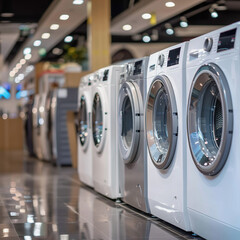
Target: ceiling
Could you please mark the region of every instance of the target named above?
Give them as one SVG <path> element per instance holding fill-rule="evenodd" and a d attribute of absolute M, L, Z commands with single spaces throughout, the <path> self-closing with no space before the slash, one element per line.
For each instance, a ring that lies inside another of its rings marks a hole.
<path fill-rule="evenodd" d="M 240 0 L 173 0 L 175 7 L 169 8 L 165 7 L 166 0 L 111 0 L 111 31 L 113 43 L 138 43 L 147 44 L 142 42 L 142 36 L 145 35 L 152 37 L 151 43 L 162 43 L 181 42 L 223 26 L 240 20 Z M 9 71 L 16 66 L 18 62 L 23 56 L 22 51 L 24 47 L 32 46 L 35 39 L 41 39 L 42 32 L 49 32 L 49 26 L 53 23 L 59 23 L 61 27 L 59 31 L 50 31 L 51 37 L 47 40 L 42 41 L 41 47 L 45 48 L 47 52 L 44 60 L 56 60 L 60 56 L 52 53 L 52 49 L 56 47 L 62 48 L 64 44 L 63 40 L 66 35 L 70 34 L 74 37 L 74 41 L 70 44 L 76 45 L 87 40 L 87 21 L 86 0 L 83 5 L 72 5 L 73 0 L 43 0 L 39 1 L 27 0 L 0 0 L 0 39 L 1 43 L 0 68 L 2 68 L 4 64 L 9 66 Z M 148 12 L 155 16 L 155 22 L 151 24 L 150 20 L 146 20 L 142 19 L 141 14 Z M 32 52 L 32 57 L 30 63 L 35 63 L 41 59 L 38 53 L 39 47 Z M 186 16 L 189 26 L 186 28 L 179 27 L 180 17 Z M 175 31 L 173 35 L 166 34 L 166 23 L 170 23 Z M 214 6 L 217 10 L 218 14 L 218 18 L 212 18 L 210 14 L 209 9 Z M 70 17 L 69 21 L 59 21 L 59 16 L 63 13 L 68 13 Z M 125 24 L 130 24 L 133 28 L 129 31 L 123 31 L 121 27 Z M 1 16 L 5 12 L 15 13 L 13 16 Z M 3 77 L 0 76 L 0 82 Z"/>

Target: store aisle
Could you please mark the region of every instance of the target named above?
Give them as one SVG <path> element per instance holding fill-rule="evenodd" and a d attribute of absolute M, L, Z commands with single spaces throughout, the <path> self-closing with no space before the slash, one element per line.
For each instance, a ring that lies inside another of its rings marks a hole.
<path fill-rule="evenodd" d="M 69 167 L 65 168 L 59 168 L 53 167 L 49 164 L 27 157 L 24 153 L 15 151 L 16 152 L 0 152 L 0 157 L 1 161 L 0 168 L 0 239 L 22 239 L 26 240 L 37 239 L 59 239 L 63 240 L 80 239 L 112 239 L 116 240 L 133 239 L 195 239 L 191 234 L 187 234 L 162 222 L 143 216 L 129 208 L 123 203 L 118 204 L 96 193 L 91 189 L 81 184 L 78 179 L 77 172 L 73 169 Z"/>

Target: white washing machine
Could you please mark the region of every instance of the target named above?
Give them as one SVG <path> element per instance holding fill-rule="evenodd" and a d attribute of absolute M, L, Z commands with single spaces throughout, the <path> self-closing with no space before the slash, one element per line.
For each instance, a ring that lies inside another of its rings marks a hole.
<path fill-rule="evenodd" d="M 40 126 L 39 122 L 40 118 L 39 113 L 39 104 L 41 99 L 39 95 L 37 93 L 34 98 L 34 102 L 32 111 L 33 117 L 33 134 L 34 148 L 34 152 L 39 159 L 42 159 L 42 153 L 40 143 Z"/>
<path fill-rule="evenodd" d="M 124 183 L 124 192 L 123 201 L 130 205 L 143 211 L 148 213 L 147 188 L 147 148 L 144 129 L 144 109 L 146 97 L 146 90 L 148 60 L 148 56 L 144 58 L 137 59 L 125 64 L 125 69 L 124 73 L 121 77 L 121 87 L 119 92 L 118 107 L 118 120 L 119 132 L 118 136 L 119 140 L 119 148 L 121 155 L 121 160 L 124 164 L 124 174 L 125 178 Z"/>
<path fill-rule="evenodd" d="M 92 108 L 92 88 L 94 73 L 88 75 L 83 77 L 79 86 L 78 99 L 78 110 L 79 108 L 78 117 L 78 171 L 80 180 L 84 183 L 92 187 L 93 187 L 93 168 L 92 164 L 93 160 L 93 153 L 92 130 L 91 122 Z"/>
<path fill-rule="evenodd" d="M 117 136 L 118 132 L 117 121 L 117 102 L 118 98 L 120 74 L 123 72 L 123 66 L 116 66 L 110 66 L 99 70 L 97 74 L 98 78 L 94 84 L 93 88 L 92 119 L 93 154 L 93 173 L 94 189 L 100 193 L 110 198 L 115 199 L 119 198 L 123 196 L 123 162 L 119 160 L 118 140 Z"/>
<path fill-rule="evenodd" d="M 39 116 L 40 138 L 40 145 L 43 159 L 49 161 L 51 160 L 51 152 L 50 145 L 51 147 L 50 141 L 49 134 L 48 136 L 49 130 L 49 114 L 50 114 L 48 106 L 50 101 L 49 94 L 43 93 L 42 93 L 41 97 L 41 101 L 39 104 Z"/>
<path fill-rule="evenodd" d="M 240 239 L 240 223 L 239 219 L 240 213 L 240 193 L 239 189 L 240 175 L 239 146 L 239 141 L 240 131 L 239 127 L 240 111 L 239 97 L 240 55 L 240 22 L 238 22 L 189 41 L 189 47 L 187 57 L 187 93 L 188 97 L 187 120 L 188 149 L 187 152 L 187 206 L 189 213 L 191 227 L 193 232 L 207 239 Z"/>
<path fill-rule="evenodd" d="M 186 190 L 186 182 L 187 178 L 186 173 L 187 168 L 186 153 L 187 136 L 186 131 L 186 107 L 187 105 L 185 89 L 186 78 L 186 54 L 188 43 L 186 42 L 160 51 L 151 55 L 149 60 L 147 86 L 148 92 L 146 103 L 145 124 L 148 149 L 148 196 L 150 212 L 161 219 L 178 227 L 186 231 L 190 231 L 189 219 L 187 213 Z"/>

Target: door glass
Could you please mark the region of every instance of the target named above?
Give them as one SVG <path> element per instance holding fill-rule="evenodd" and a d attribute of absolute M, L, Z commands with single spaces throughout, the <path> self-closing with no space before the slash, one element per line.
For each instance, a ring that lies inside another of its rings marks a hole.
<path fill-rule="evenodd" d="M 92 116 L 92 123 L 93 137 L 95 145 L 98 147 L 102 139 L 103 127 L 103 118 L 102 105 L 100 97 L 98 93 L 96 93 L 94 99 L 93 103 Z"/>
<path fill-rule="evenodd" d="M 133 115 L 131 103 L 130 99 L 127 94 L 124 100 L 122 106 L 122 139 L 125 147 L 128 148 L 131 146 L 133 135 Z"/>
<path fill-rule="evenodd" d="M 204 166 L 208 166 L 213 164 L 218 152 L 221 143 L 223 131 L 223 114 L 222 103 L 218 87 L 212 75 L 208 73 L 202 73 L 196 81 L 192 91 L 190 108 L 189 121 L 189 135 L 191 146 L 192 151 L 194 155 L 195 159 L 200 165 Z"/>
<path fill-rule="evenodd" d="M 157 93 L 156 96 L 154 104 L 153 113 L 153 130 L 154 138 L 157 150 L 158 150 L 158 154 L 154 156 L 154 160 L 158 162 L 163 162 L 165 159 L 168 152 L 169 147 L 168 132 L 168 126 L 167 124 L 169 120 L 168 117 L 168 111 L 169 113 L 168 106 L 168 96 L 164 88 L 165 87 L 161 87 Z"/>
<path fill-rule="evenodd" d="M 79 122 L 78 127 L 78 131 L 81 145 L 83 146 L 85 144 L 88 134 L 88 130 L 87 113 L 86 100 L 84 96 L 85 95 L 83 95 L 80 100 L 79 117 L 78 115 Z"/>

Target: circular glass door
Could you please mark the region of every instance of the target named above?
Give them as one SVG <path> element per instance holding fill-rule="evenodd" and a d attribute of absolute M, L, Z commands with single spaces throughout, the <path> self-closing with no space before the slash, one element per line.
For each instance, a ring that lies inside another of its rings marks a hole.
<path fill-rule="evenodd" d="M 93 138 L 95 146 L 98 147 L 101 143 L 103 135 L 103 115 L 102 102 L 99 93 L 96 93 L 93 100 L 92 117 L 92 126 Z"/>
<path fill-rule="evenodd" d="M 78 130 L 79 138 L 81 146 L 84 146 L 86 144 L 88 135 L 88 127 L 87 110 L 86 99 L 84 95 L 82 95 L 80 101 L 80 105 L 78 115 Z"/>
<path fill-rule="evenodd" d="M 233 125 L 233 113 L 230 92 L 227 81 L 222 71 L 215 64 L 209 64 L 200 67 L 195 76 L 191 87 L 188 105 L 188 136 L 190 147 L 194 162 L 198 169 L 205 175 L 215 175 L 221 170 L 225 163 L 230 149 Z"/>
<path fill-rule="evenodd" d="M 140 106 L 139 101 L 140 97 L 140 93 L 138 93 L 138 86 L 134 83 L 129 82 L 125 82 L 122 86 L 119 92 L 119 118 L 118 116 L 119 122 L 119 146 L 121 154 L 123 159 L 126 164 L 134 161 L 135 157 L 138 147 L 139 142 L 140 122 Z"/>
<path fill-rule="evenodd" d="M 147 141 L 149 152 L 153 163 L 157 168 L 162 169 L 166 169 L 170 164 L 173 158 L 175 150 L 177 139 L 177 114 L 176 103 L 174 93 L 171 84 L 169 80 L 166 76 L 159 76 L 155 78 L 150 87 L 147 100 L 146 119 Z"/>

